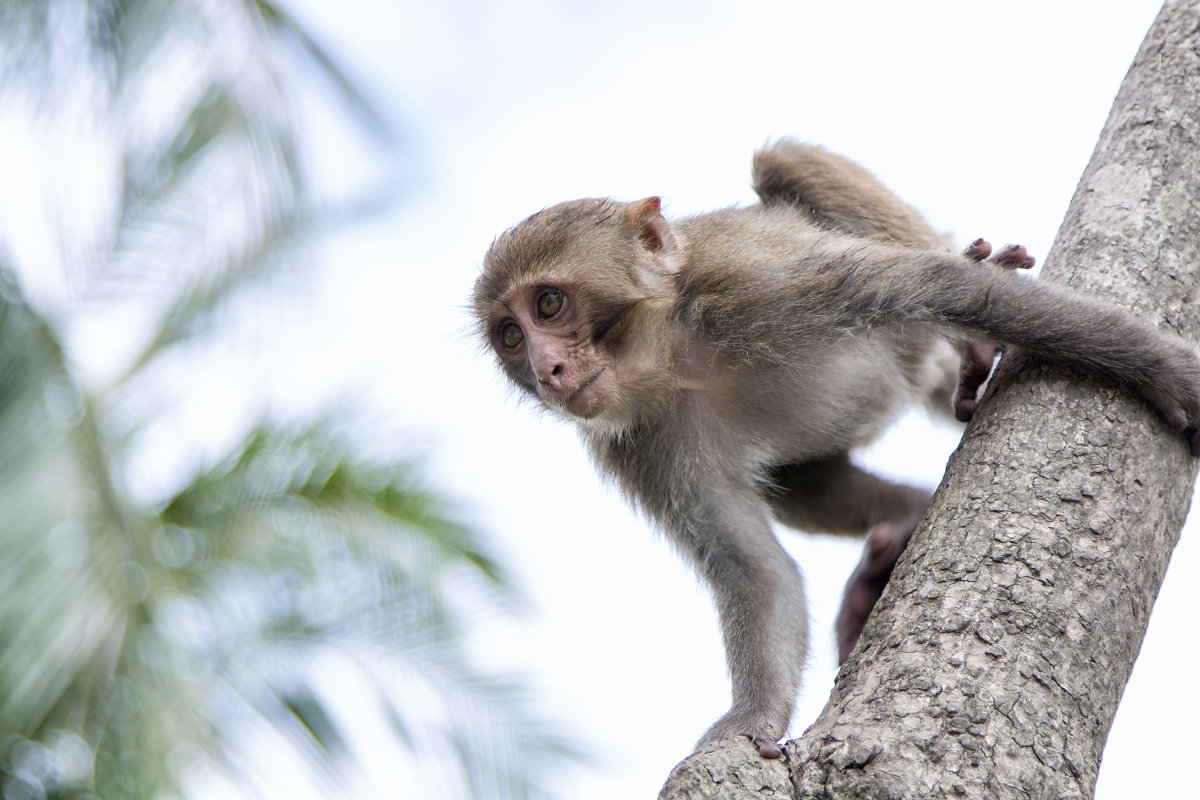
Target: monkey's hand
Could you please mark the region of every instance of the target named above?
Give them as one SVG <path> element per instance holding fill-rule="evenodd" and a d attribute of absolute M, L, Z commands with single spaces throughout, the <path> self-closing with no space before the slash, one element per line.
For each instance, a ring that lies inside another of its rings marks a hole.
<path fill-rule="evenodd" d="M 1176 341 L 1168 341 L 1145 371 L 1145 379 L 1136 383 L 1136 387 L 1146 399 L 1161 415 L 1172 428 L 1182 431 L 1188 439 L 1191 455 L 1200 457 L 1200 359 L 1191 347 Z"/>
<path fill-rule="evenodd" d="M 845 662 L 856 643 L 874 606 L 882 594 L 897 561 L 908 543 L 917 524 L 916 519 L 910 524 L 882 523 L 872 528 L 867 535 L 863 555 L 847 583 L 835 626 L 838 649 L 839 664 Z"/>

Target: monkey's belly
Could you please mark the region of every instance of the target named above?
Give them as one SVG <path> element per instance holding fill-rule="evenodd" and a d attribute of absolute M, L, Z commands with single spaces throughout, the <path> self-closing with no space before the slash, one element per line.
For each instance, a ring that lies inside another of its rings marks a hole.
<path fill-rule="evenodd" d="M 901 411 L 913 404 L 928 404 L 950 414 L 950 398 L 957 378 L 958 356 L 950 342 L 930 336 L 917 341 L 886 332 L 875 331 L 834 341 L 816 351 L 796 355 L 810 366 L 805 371 L 783 364 L 767 370 L 756 380 L 737 384 L 730 401 L 741 408 L 738 417 L 747 434 L 761 440 L 756 445 L 776 461 L 805 460 L 844 452 L 873 441 Z"/>

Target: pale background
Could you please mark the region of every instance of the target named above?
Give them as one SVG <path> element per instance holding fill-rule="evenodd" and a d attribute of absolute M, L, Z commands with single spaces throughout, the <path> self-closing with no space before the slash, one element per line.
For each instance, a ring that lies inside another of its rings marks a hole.
<path fill-rule="evenodd" d="M 572 429 L 514 401 L 473 339 L 465 304 L 483 253 L 496 234 L 546 204 L 581 196 L 662 197 L 669 216 L 753 201 L 748 182 L 749 154 L 771 138 L 789 135 L 824 144 L 862 162 L 961 244 L 982 235 L 996 244 L 1018 240 L 1043 259 L 1127 68 L 1159 7 L 1156 1 L 1095 2 L 650 2 L 600 4 L 492 3 L 298 4 L 298 12 L 408 117 L 424 170 L 410 202 L 387 221 L 356 230 L 332 246 L 325 312 L 329 327 L 355 337 L 364 362 L 312 365 L 325 387 L 333 374 L 346 384 L 383 371 L 390 380 L 361 387 L 396 425 L 410 428 L 427 450 L 430 467 L 501 545 L 532 601 L 532 614 L 516 625 L 490 624 L 477 632 L 478 658 L 535 676 L 545 714 L 565 718 L 596 760 L 562 783 L 569 798 L 650 797 L 703 729 L 728 706 L 728 690 L 712 606 L 689 572 L 619 497 L 596 479 Z M 1194 524 L 1184 532 L 1106 751 L 1097 797 L 1186 796 L 1194 786 L 1190 773 L 1200 701 L 1195 676 L 1195 601 L 1184 592 L 1198 560 Z M 783 539 L 806 572 L 814 622 L 813 660 L 792 733 L 800 733 L 824 704 L 833 674 L 831 622 L 842 582 L 857 557 L 858 545 L 782 531 Z M 933 487 L 958 436 L 914 414 L 865 458 L 883 472 Z M 330 175 L 342 168 L 331 154 Z"/>

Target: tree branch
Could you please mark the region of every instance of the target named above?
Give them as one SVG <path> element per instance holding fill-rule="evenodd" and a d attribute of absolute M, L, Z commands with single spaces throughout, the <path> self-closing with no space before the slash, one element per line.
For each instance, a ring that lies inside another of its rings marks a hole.
<path fill-rule="evenodd" d="M 1012 351 L 1005 356 L 986 399 L 949 464 L 946 476 L 820 717 L 804 736 L 785 747 L 786 763 L 765 766 L 752 747 L 731 743 L 694 755 L 673 771 L 660 798 L 721 797 L 923 798 L 928 797 L 1091 798 L 1102 749 L 1147 626 L 1149 614 L 1187 512 L 1197 468 L 1180 433 L 1171 430 L 1133 393 L 1075 371 Z M 1103 298 L 1195 341 L 1200 329 L 1200 103 L 1200 8 L 1189 0 L 1172 0 L 1163 7 L 1122 86 L 1041 276 Z"/>

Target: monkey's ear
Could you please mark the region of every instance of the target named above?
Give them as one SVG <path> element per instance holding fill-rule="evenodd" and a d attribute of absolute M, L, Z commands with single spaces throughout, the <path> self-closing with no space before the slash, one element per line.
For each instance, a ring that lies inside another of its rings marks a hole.
<path fill-rule="evenodd" d="M 633 229 L 640 249 L 639 258 L 652 273 L 659 274 L 673 274 L 679 270 L 678 257 L 680 248 L 669 223 L 661 214 L 661 198 L 653 196 L 627 204 L 624 213 L 627 221 Z"/>

